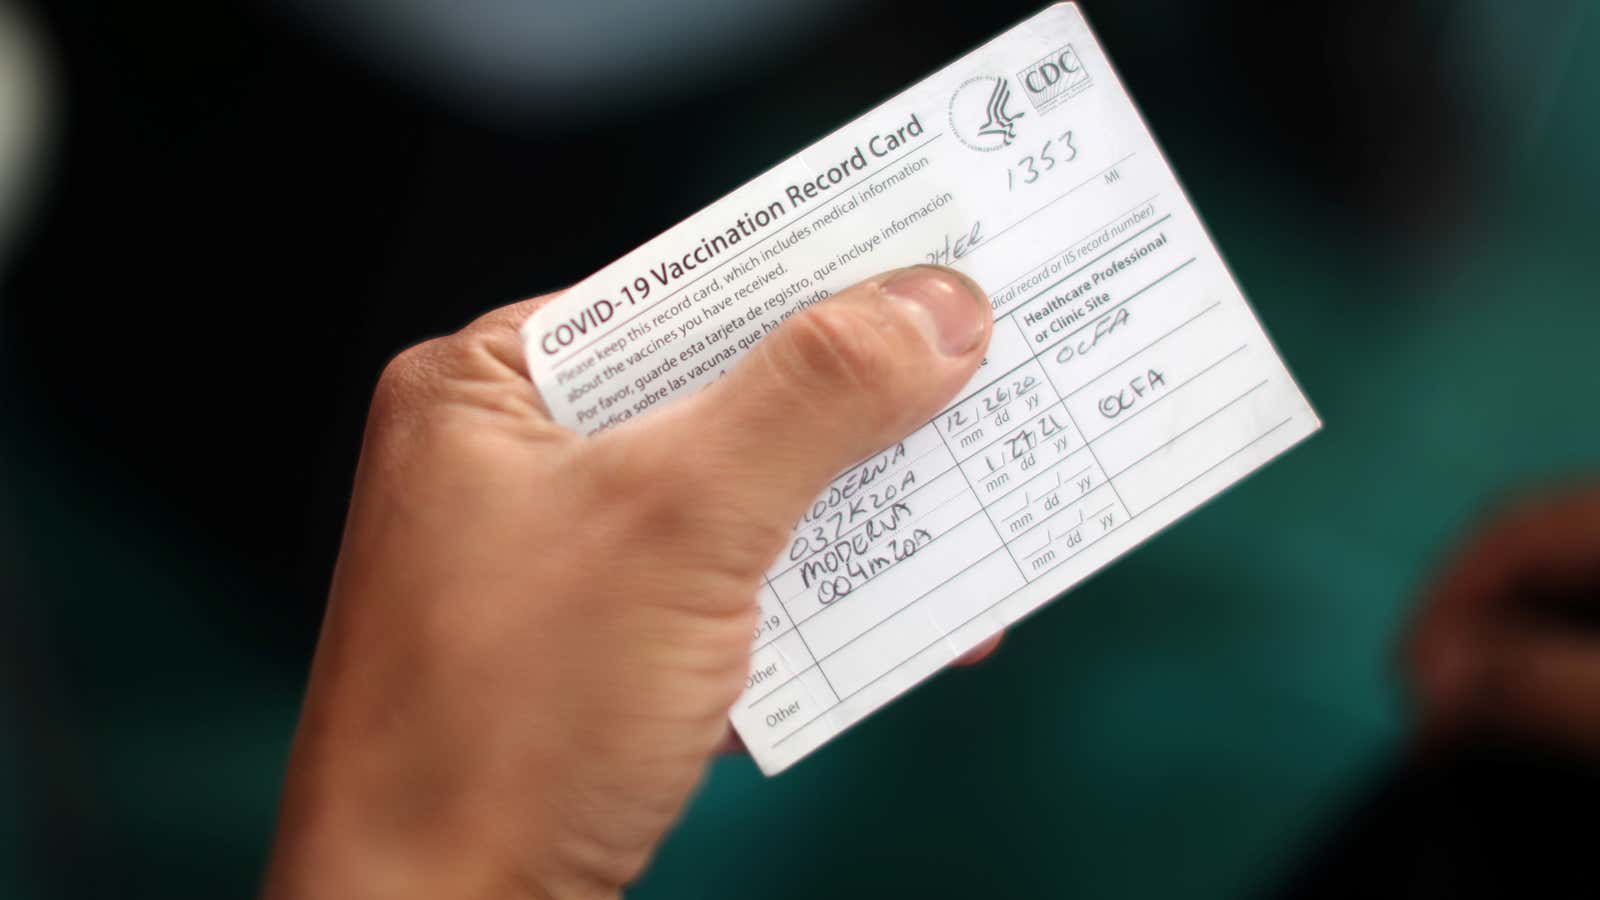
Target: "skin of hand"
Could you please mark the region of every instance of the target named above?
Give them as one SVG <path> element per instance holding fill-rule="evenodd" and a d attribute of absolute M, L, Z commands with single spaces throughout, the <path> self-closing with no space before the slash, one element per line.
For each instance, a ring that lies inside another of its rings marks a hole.
<path fill-rule="evenodd" d="M 951 270 L 919 265 L 873 278 L 791 317 L 709 387 L 586 439 L 552 423 L 529 379 L 517 328 L 547 297 L 499 309 L 453 335 L 412 347 L 387 366 L 373 399 L 342 546 L 291 757 L 265 895 L 271 897 L 612 897 L 640 873 L 728 733 L 727 713 L 744 686 L 763 576 L 806 508 L 840 470 L 908 434 L 936 414 L 977 371 L 993 327 L 989 303 L 977 285 Z"/>
<path fill-rule="evenodd" d="M 1464 736 L 1489 734 L 1589 757 L 1600 757 L 1600 483 L 1526 500 L 1489 520 L 1459 548 L 1425 596 L 1423 606 L 1402 649 L 1402 663 L 1420 714 L 1419 746 L 1425 749 L 1449 745 Z"/>

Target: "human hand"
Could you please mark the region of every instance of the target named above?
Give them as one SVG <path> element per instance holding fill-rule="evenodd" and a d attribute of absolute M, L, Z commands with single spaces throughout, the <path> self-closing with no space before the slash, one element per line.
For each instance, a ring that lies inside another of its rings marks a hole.
<path fill-rule="evenodd" d="M 1494 518 L 1466 541 L 1424 598 L 1424 606 L 1403 647 L 1403 662 L 1421 713 L 1420 737 L 1425 747 L 1446 743 L 1465 734 L 1487 733 L 1590 756 L 1600 756 L 1600 485 L 1529 501 Z"/>
<path fill-rule="evenodd" d="M 586 440 L 552 423 L 529 380 L 517 329 L 543 299 L 491 312 L 459 333 L 408 349 L 387 368 L 375 392 L 342 548 L 290 763 L 266 894 L 270 897 L 612 897 L 641 871 L 727 733 L 727 715 L 747 676 L 759 585 L 805 508 L 842 468 L 906 435 L 934 415 L 977 370 L 993 326 L 983 292 L 949 269 L 914 267 L 874 278 L 796 315 L 755 347 L 728 375 L 700 392 Z"/>

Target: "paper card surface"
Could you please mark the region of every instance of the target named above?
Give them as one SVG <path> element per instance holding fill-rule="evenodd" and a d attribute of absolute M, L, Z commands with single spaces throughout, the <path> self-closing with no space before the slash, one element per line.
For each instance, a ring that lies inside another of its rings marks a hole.
<path fill-rule="evenodd" d="M 988 637 L 1052 599 L 1321 427 L 1260 325 L 1076 5 L 1050 7 L 794 156 L 574 287 L 535 314 L 522 331 L 533 378 L 557 421 L 590 435 L 711 382 L 785 318 L 876 272 L 921 262 L 957 267 L 988 290 L 997 323 L 985 362 L 954 403 L 913 434 L 843 472 L 805 515 L 763 587 L 746 691 L 730 719 L 764 773 L 779 772 Z"/>

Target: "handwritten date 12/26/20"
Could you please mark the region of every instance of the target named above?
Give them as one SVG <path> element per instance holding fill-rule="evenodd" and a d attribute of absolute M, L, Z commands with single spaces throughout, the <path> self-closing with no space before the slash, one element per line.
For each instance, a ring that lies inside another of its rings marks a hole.
<path fill-rule="evenodd" d="M 1078 156 L 1078 150 L 1074 143 L 1073 131 L 1069 129 L 1053 140 L 1047 140 L 1036 153 L 1025 155 L 1007 169 L 1008 191 L 1013 191 L 1032 185 L 1062 164 L 1072 162 Z"/>

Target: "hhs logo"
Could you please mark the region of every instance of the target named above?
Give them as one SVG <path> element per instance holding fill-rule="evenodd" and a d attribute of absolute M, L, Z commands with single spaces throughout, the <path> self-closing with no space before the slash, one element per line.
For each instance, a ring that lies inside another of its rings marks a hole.
<path fill-rule="evenodd" d="M 1090 84 L 1090 78 L 1072 46 L 1066 45 L 1018 73 L 1018 79 L 1023 86 L 1024 92 L 1035 109 L 1044 112 L 1087 88 Z"/>
<path fill-rule="evenodd" d="M 988 152 L 1010 146 L 1017 138 L 1017 122 L 1025 113 L 1012 110 L 1013 92 L 1008 80 L 1001 76 L 978 76 L 963 82 L 951 97 L 948 109 L 951 130 L 961 142 L 972 149 Z"/>

